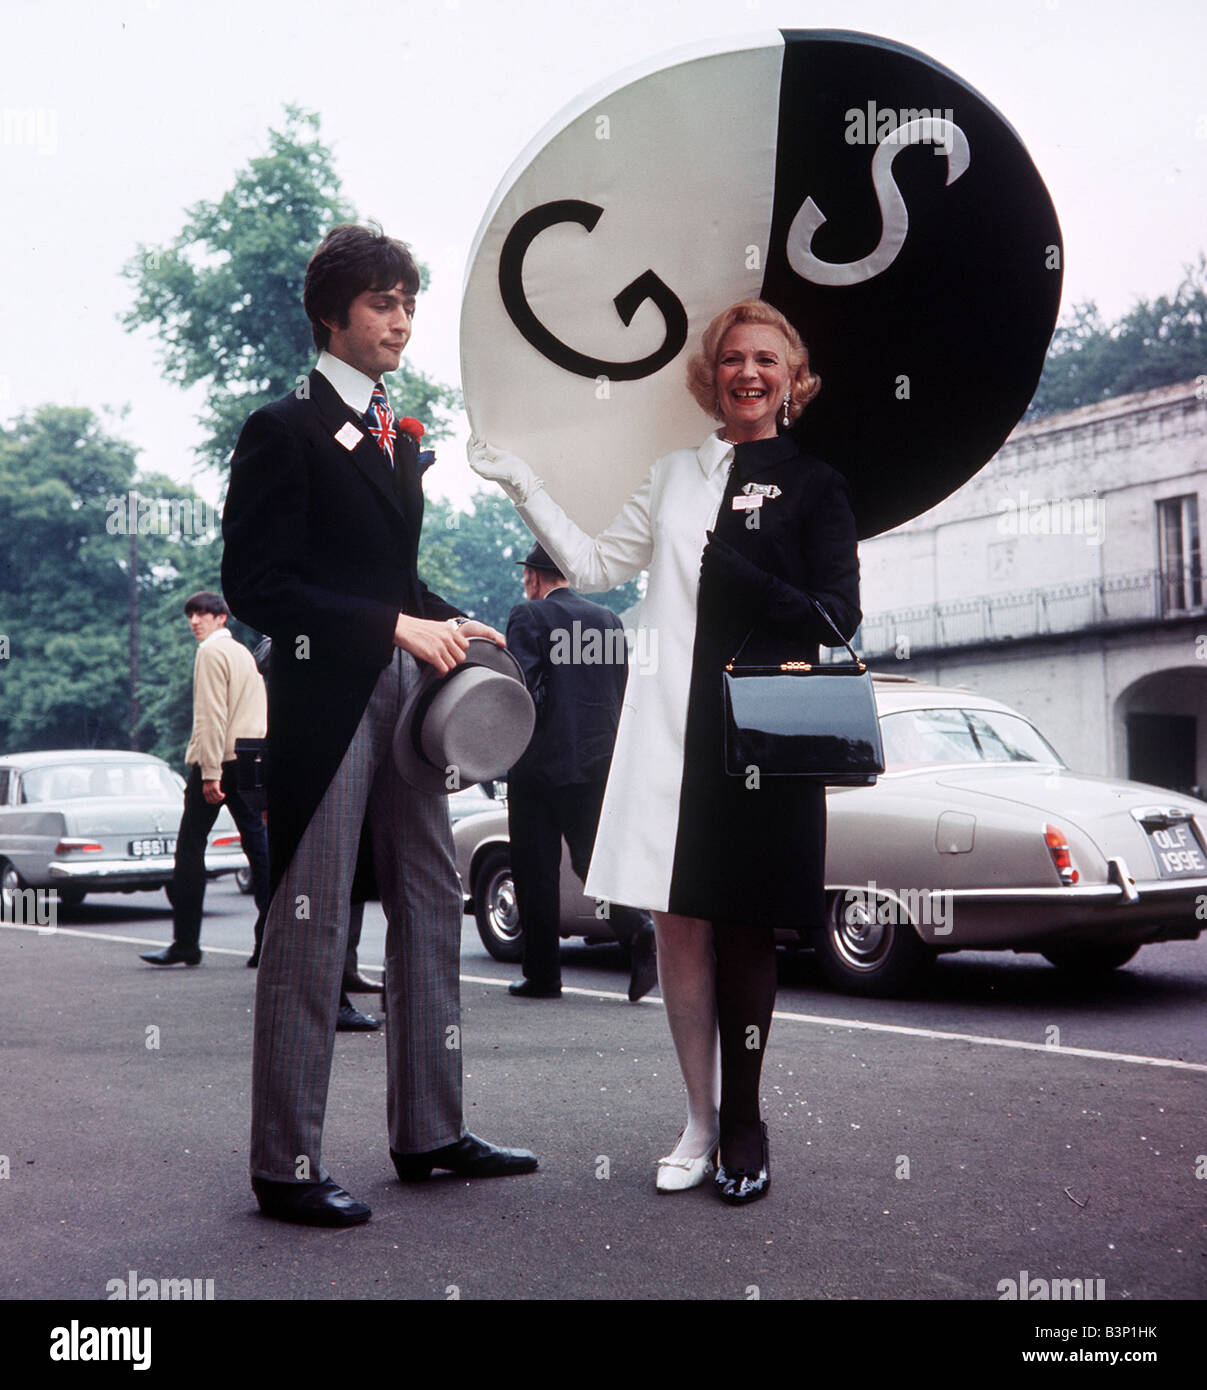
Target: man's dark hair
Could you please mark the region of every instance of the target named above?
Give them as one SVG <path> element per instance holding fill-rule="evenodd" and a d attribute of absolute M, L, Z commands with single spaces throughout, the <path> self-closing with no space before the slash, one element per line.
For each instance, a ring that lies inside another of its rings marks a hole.
<path fill-rule="evenodd" d="M 184 607 L 184 612 L 187 617 L 195 613 L 205 613 L 217 616 L 230 616 L 230 610 L 226 602 L 221 595 L 210 591 L 200 591 L 190 596 L 186 601 Z"/>
<path fill-rule="evenodd" d="M 387 237 L 378 225 L 343 224 L 329 231 L 310 260 L 305 276 L 303 301 L 316 347 L 322 351 L 329 345 L 330 331 L 322 320 L 329 320 L 341 327 L 347 326 L 350 303 L 365 290 L 389 290 L 401 282 L 408 295 L 419 293 L 420 274 L 407 246 L 398 240 Z"/>

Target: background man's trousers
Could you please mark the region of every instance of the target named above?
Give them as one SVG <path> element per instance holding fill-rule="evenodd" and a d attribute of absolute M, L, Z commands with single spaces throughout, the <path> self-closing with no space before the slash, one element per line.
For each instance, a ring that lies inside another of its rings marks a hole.
<path fill-rule="evenodd" d="M 518 911 L 524 934 L 523 972 L 526 979 L 542 989 L 560 986 L 560 870 L 563 837 L 569 847 L 572 867 L 580 879 L 586 878 L 598 826 L 606 780 L 556 788 L 528 779 L 508 779 L 508 814 L 511 861 Z M 627 947 L 635 934 L 651 920 L 645 912 L 630 907 L 608 904 L 608 920 L 618 940 Z"/>
<path fill-rule="evenodd" d="M 269 866 L 266 831 L 260 814 L 247 807 L 237 788 L 237 761 L 223 763 L 220 785 L 226 800 L 218 805 L 205 800 L 200 766 L 191 765 L 185 791 L 183 812 L 178 832 L 173 878 L 173 939 L 177 945 L 195 947 L 199 944 L 206 882 L 205 869 L 205 851 L 209 835 L 223 805 L 228 807 L 240 833 L 243 850 L 251 867 L 254 898 L 258 909 L 262 909 L 268 900 Z"/>
<path fill-rule="evenodd" d="M 387 1117 L 390 1148 L 400 1153 L 423 1152 L 457 1142 L 464 1132 L 462 1118 L 459 975 L 463 902 L 454 859 L 447 796 L 417 791 L 402 780 L 392 762 L 392 736 L 407 690 L 418 677 L 416 660 L 396 648 L 390 665 L 381 673 L 363 718 L 272 899 L 266 921 L 258 974 L 254 1024 L 251 1174 L 276 1181 L 320 1181 L 329 1176 L 321 1161 L 321 1143 L 348 932 L 350 896 L 362 824 L 368 817 L 378 890 L 387 919 L 386 960 Z"/>

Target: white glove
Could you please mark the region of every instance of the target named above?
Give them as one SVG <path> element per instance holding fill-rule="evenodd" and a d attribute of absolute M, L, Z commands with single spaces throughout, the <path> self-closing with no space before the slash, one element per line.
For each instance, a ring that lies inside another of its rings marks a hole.
<path fill-rule="evenodd" d="M 468 441 L 467 454 L 469 465 L 479 476 L 499 484 L 516 505 L 523 504 L 536 492 L 543 487 L 543 483 L 528 463 L 521 458 L 492 446 L 474 436 Z"/>

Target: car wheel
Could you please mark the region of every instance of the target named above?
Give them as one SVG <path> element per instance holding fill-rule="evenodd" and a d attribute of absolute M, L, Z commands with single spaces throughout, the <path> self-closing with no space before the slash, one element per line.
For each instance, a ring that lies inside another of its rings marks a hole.
<path fill-rule="evenodd" d="M 517 963 L 523 958 L 523 930 L 520 922 L 509 855 L 503 848 L 489 852 L 484 858 L 474 878 L 473 901 L 477 928 L 484 946 L 493 958 L 503 963 Z"/>
<path fill-rule="evenodd" d="M 9 921 L 14 919 L 14 907 L 15 895 L 26 886 L 14 866 L 7 861 L 0 861 L 0 920 Z"/>
<path fill-rule="evenodd" d="M 1059 969 L 1074 973 L 1087 975 L 1102 974 L 1120 967 L 1130 961 L 1140 949 L 1139 945 L 1122 944 L 1111 946 L 1073 946 L 1061 948 L 1054 947 L 1042 953 L 1051 964 Z"/>
<path fill-rule="evenodd" d="M 934 953 L 920 942 L 912 925 L 901 910 L 897 911 L 898 920 L 882 921 L 879 906 L 885 899 L 848 901 L 845 894 L 835 894 L 829 899 L 826 926 L 814 942 L 819 966 L 828 983 L 844 992 L 873 996 L 889 996 L 906 992 L 923 978 L 934 961 Z"/>
<path fill-rule="evenodd" d="M 234 874 L 235 881 L 241 893 L 249 896 L 253 891 L 253 885 L 252 872 L 250 866 L 240 869 Z"/>
<path fill-rule="evenodd" d="M 0 861 L 0 921 L 14 920 L 14 902 L 16 894 L 25 890 L 27 886 L 13 865 L 7 861 Z M 44 920 L 41 914 L 49 910 L 49 893 L 57 894 L 58 904 L 66 908 L 73 908 L 82 903 L 85 895 L 84 890 L 77 887 L 55 887 L 50 889 L 42 888 L 37 891 L 36 899 L 39 923 Z"/>

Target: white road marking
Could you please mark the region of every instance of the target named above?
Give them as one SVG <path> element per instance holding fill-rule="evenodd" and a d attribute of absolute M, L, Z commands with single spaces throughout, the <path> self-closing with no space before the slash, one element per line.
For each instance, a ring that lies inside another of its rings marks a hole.
<path fill-rule="evenodd" d="M 928 1039 L 1025 1050 L 1060 1056 L 1102 1060 L 1207 1073 L 1207 1064 L 1164 1058 L 1042 1043 L 827 1016 L 774 1010 L 773 1019 L 785 1022 L 797 1022 L 836 1028 L 887 1033 Z M 32 932 L 44 936 L 64 935 L 118 943 L 163 947 L 166 943 L 160 940 L 110 935 L 88 930 L 0 922 L 0 927 L 8 930 Z M 579 995 L 628 1003 L 627 993 L 563 986 L 563 994 Z M 465 983 L 506 987 L 511 981 L 495 977 L 461 975 L 460 980 Z M 246 951 L 234 948 L 204 947 L 202 951 L 243 957 Z M 646 996 L 649 1003 L 662 1006 L 662 999 Z M 362 970 L 380 971 L 382 967 L 361 965 Z"/>
<path fill-rule="evenodd" d="M 0 926 L 7 930 L 31 932 L 44 937 L 50 937 L 62 935 L 79 937 L 91 940 L 100 940 L 128 944 L 138 944 L 164 948 L 168 943 L 163 941 L 114 935 L 56 926 L 0 922 Z M 228 948 L 210 948 L 216 953 L 243 954 Z"/>
<path fill-rule="evenodd" d="M 916 1027 L 775 1010 L 772 1016 L 774 1020 L 815 1024 L 829 1027 L 889 1033 L 936 1040 L 943 1040 L 1036 1051 L 1044 1053 L 1165 1067 L 1207 1073 L 1207 1064 L 1162 1058 L 1001 1038 L 984 1035 L 974 1035 Z M 563 986 L 563 992 L 628 1002 L 626 994 Z M 478 977 L 462 975 L 462 981 L 468 983 L 503 985 L 509 983 L 493 977 Z M 662 1005 L 661 999 L 651 998 L 649 1002 Z"/>
<path fill-rule="evenodd" d="M 882 1024 L 866 1021 L 774 1011 L 772 1018 L 860 1030 L 886 1032 L 938 1040 L 947 1040 L 984 1045 L 1035 1051 L 1044 1053 L 1165 1067 L 1207 1073 L 1207 1064 L 1133 1054 L 1124 1054 L 1108 1051 L 994 1037 L 985 1035 L 974 1035 L 901 1025 Z"/>

